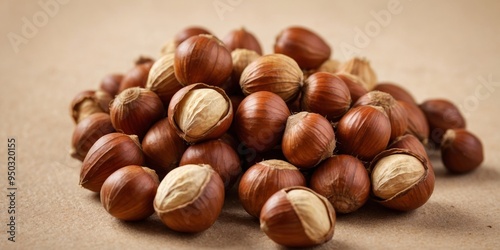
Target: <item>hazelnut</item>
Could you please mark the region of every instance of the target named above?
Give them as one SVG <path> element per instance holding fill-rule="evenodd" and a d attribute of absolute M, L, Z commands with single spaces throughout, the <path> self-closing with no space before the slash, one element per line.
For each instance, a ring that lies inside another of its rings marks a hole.
<path fill-rule="evenodd" d="M 368 199 L 370 191 L 370 178 L 366 169 L 361 161 L 354 157 L 349 155 L 335 155 L 322 162 L 314 172 L 310 181 L 310 188 L 328 199 L 337 213 L 350 213 L 355 211 L 364 205 Z"/>
<path fill-rule="evenodd" d="M 294 166 L 286 161 L 278 160 L 266 160 L 255 164 L 248 169 L 241 177 L 238 190 L 239 199 L 244 209 L 251 215 L 258 218 L 261 213 L 262 207 L 269 197 L 282 188 L 293 186 L 305 186 L 306 182 L 304 177 L 300 171 Z"/>
<path fill-rule="evenodd" d="M 334 74 L 339 78 L 344 81 L 344 82 L 348 88 L 350 93 L 352 102 L 351 104 L 354 104 L 359 98 L 367 93 L 366 84 L 358 77 L 354 75 L 348 73 L 342 72 L 341 72 Z"/>
<path fill-rule="evenodd" d="M 235 183 L 241 172 L 241 163 L 238 155 L 234 149 L 230 145 L 219 139 L 215 140 L 211 140 L 195 144 L 188 147 L 180 160 L 180 165 L 195 164 L 206 164 L 211 166 L 219 175 L 224 184 L 225 190 L 229 190 Z"/>
<path fill-rule="evenodd" d="M 190 164 L 176 168 L 169 172 L 159 185 L 154 201 L 154 208 L 161 220 L 166 226 L 175 231 L 195 233 L 203 231 L 209 228 L 216 220 L 220 214 L 224 203 L 224 186 L 222 181 L 218 174 L 208 165 L 202 164 L 196 165 Z"/>
<path fill-rule="evenodd" d="M 376 201 L 386 207 L 397 210 L 404 211 L 408 211 L 416 209 L 426 203 L 432 194 L 434 187 L 434 172 L 430 170 L 427 159 L 410 151 L 401 149 L 389 149 L 379 154 L 372 162 L 369 168 L 371 181 L 372 185 L 371 190 L 373 196 Z"/>
<path fill-rule="evenodd" d="M 231 74 L 232 70 L 232 61 L 230 52 L 219 39 L 211 35 L 202 34 L 188 38 L 177 47 L 174 58 L 174 72 L 177 79 L 182 85 L 188 85 L 198 83 L 204 83 L 215 86 L 221 86 L 227 81 Z"/>
<path fill-rule="evenodd" d="M 73 132 L 72 139 L 72 148 L 70 154 L 72 157 L 81 161 L 84 159 L 92 145 L 101 137 L 106 134 L 116 132 L 112 125 L 111 120 L 109 115 L 105 113 L 95 113 L 90 115 L 77 124 Z"/>
<path fill-rule="evenodd" d="M 282 145 L 283 154 L 289 162 L 300 168 L 311 168 L 315 166 L 325 159 L 333 155 L 336 143 L 333 128 L 328 120 L 319 114 L 306 112 L 301 112 L 290 116 L 287 120 L 285 131 L 283 136 Z"/>
<path fill-rule="evenodd" d="M 472 133 L 464 129 L 448 129 L 443 138 L 441 148 L 441 155 L 444 166 L 452 173 L 467 173 L 479 167 L 484 159 L 483 147 L 481 141 Z"/>
<path fill-rule="evenodd" d="M 390 94 L 378 91 L 371 91 L 359 98 L 353 107 L 357 107 L 363 105 L 369 105 L 378 106 L 382 107 L 388 116 L 391 126 L 391 140 L 406 133 L 408 126 L 408 121 L 406 113 L 404 109 Z"/>
<path fill-rule="evenodd" d="M 247 66 L 242 72 L 240 80 L 240 84 L 243 94 L 248 95 L 260 91 L 267 91 L 272 92 L 280 96 L 287 103 L 295 100 L 299 94 L 303 79 L 303 74 L 297 63 L 291 58 L 285 55 L 279 54 L 270 54 L 259 57 Z"/>
<path fill-rule="evenodd" d="M 193 36 L 195 36 L 203 34 L 211 35 L 211 32 L 206 29 L 202 27 L 194 26 L 190 26 L 192 27 L 187 27 L 180 31 L 174 36 L 173 40 L 176 47 L 183 42 L 189 38 Z"/>
<path fill-rule="evenodd" d="M 110 96 L 114 96 L 118 94 L 121 82 L 124 76 L 123 74 L 109 74 L 104 77 L 101 81 L 100 86 L 100 90 L 107 92 Z"/>
<path fill-rule="evenodd" d="M 241 75 L 243 71 L 247 66 L 261 56 L 256 52 L 252 50 L 244 49 L 236 49 L 231 52 L 231 54 L 233 65 L 232 78 L 231 80 L 236 83 L 237 87 L 240 88 L 239 83 Z"/>
<path fill-rule="evenodd" d="M 355 57 L 343 63 L 339 67 L 338 72 L 345 72 L 357 76 L 366 84 L 365 87 L 370 92 L 375 86 L 377 82 L 377 77 L 368 60 L 361 58 L 357 58 Z"/>
<path fill-rule="evenodd" d="M 175 129 L 179 136 L 188 142 L 193 143 L 205 140 L 214 139 L 223 135 L 229 128 L 232 122 L 233 116 L 232 104 L 229 98 L 222 89 L 201 83 L 197 83 L 184 87 L 173 96 L 168 109 L 168 118 L 171 126 Z"/>
<path fill-rule="evenodd" d="M 384 82 L 382 83 L 378 83 L 373 90 L 375 90 L 387 93 L 391 95 L 395 100 L 402 101 L 406 102 L 410 104 L 417 105 L 417 103 L 414 98 L 407 90 L 400 86 L 396 84 L 388 82 Z"/>
<path fill-rule="evenodd" d="M 92 114 L 101 112 L 105 113 L 109 113 L 109 105 L 112 99 L 112 97 L 106 92 L 99 90 L 96 91 L 92 90 L 87 90 L 78 93 L 73 99 L 70 105 L 70 112 L 73 119 L 75 123 L 78 123 L 85 118 Z"/>
<path fill-rule="evenodd" d="M 302 187 L 291 187 L 282 189 L 271 196 L 264 205 L 260 217 L 260 228 L 270 239 L 279 244 L 289 247 L 310 247 L 322 244 L 332 239 L 336 220 L 335 210 L 327 199 L 308 188 Z"/>
<path fill-rule="evenodd" d="M 464 118 L 457 107 L 451 102 L 447 100 L 443 99 L 431 99 L 424 102 L 419 106 L 425 115 L 429 124 L 430 134 L 430 141 L 439 146 L 441 143 L 442 138 L 445 132 L 449 129 L 462 128 L 466 128 L 466 122 Z"/>
<path fill-rule="evenodd" d="M 352 155 L 362 160 L 369 161 L 386 148 L 389 142 L 391 133 L 391 127 L 389 119 L 383 108 L 376 106 L 366 106 L 361 106 L 351 109 L 342 117 L 337 126 L 337 138 L 339 142 L 340 152 Z"/>
<path fill-rule="evenodd" d="M 135 134 L 141 139 L 142 139 L 151 126 L 157 121 L 165 116 L 165 112 L 163 104 L 158 96 L 150 90 L 137 87 L 133 87 L 125 90 L 118 95 L 116 97 L 110 104 L 110 115 L 112 124 L 117 131 L 129 134 Z"/>
<path fill-rule="evenodd" d="M 301 106 L 304 111 L 314 112 L 324 116 L 331 121 L 336 121 L 347 112 L 351 105 L 351 98 L 348 87 L 346 85 L 341 79 L 331 73 L 323 72 L 318 72 L 309 76 L 305 81 L 302 91 L 301 102 Z"/>
<path fill-rule="evenodd" d="M 142 146 L 147 166 L 155 170 L 161 181 L 167 173 L 179 165 L 180 160 L 187 147 L 186 143 L 178 135 L 175 130 L 170 124 L 167 118 L 163 118 L 152 126 L 145 135 L 142 141 Z"/>
<path fill-rule="evenodd" d="M 142 166 L 144 163 L 143 153 L 137 136 L 133 135 L 128 135 L 120 133 L 110 133 L 99 138 L 89 150 L 83 162 L 80 174 L 80 185 L 85 188 L 94 192 L 99 192 L 103 183 L 112 173 L 121 168 L 130 165 L 138 165 Z"/>
<path fill-rule="evenodd" d="M 242 26 L 242 28 L 230 31 L 224 38 L 223 41 L 229 51 L 233 51 L 236 49 L 245 49 L 255 51 L 258 55 L 262 55 L 262 50 L 260 44 L 254 35 L 246 30 Z"/>
<path fill-rule="evenodd" d="M 236 111 L 234 119 L 234 126 L 236 134 L 241 142 L 242 142 L 248 147 L 260 152 L 267 151 L 274 147 L 280 143 L 285 129 L 286 122 L 290 114 L 286 103 L 277 95 L 273 93 L 265 91 L 260 91 L 249 95 L 241 102 Z"/>
<path fill-rule="evenodd" d="M 341 63 L 337 60 L 332 59 L 328 59 L 322 63 L 315 71 L 317 72 L 321 72 L 336 73 L 340 64 Z"/>
<path fill-rule="evenodd" d="M 422 143 L 427 144 L 429 136 L 429 125 L 426 117 L 422 110 L 416 105 L 402 101 L 398 101 L 400 106 L 402 106 L 407 116 L 408 123 L 407 132 L 417 137 Z"/>
<path fill-rule="evenodd" d="M 315 69 L 331 57 L 332 51 L 330 47 L 319 35 L 308 29 L 301 27 L 288 27 L 279 33 L 276 39 L 273 52 L 286 55 L 295 60 L 302 69 Z"/>
<path fill-rule="evenodd" d="M 119 169 L 109 176 L 103 184 L 100 193 L 100 197 L 101 203 L 107 212 L 120 220 L 133 221 L 145 219 L 154 213 L 153 202 L 159 183 L 158 177 L 154 171 L 148 168 L 135 165 L 131 165 Z"/>
<path fill-rule="evenodd" d="M 121 81 L 120 86 L 118 93 L 120 93 L 126 89 L 135 87 L 139 87 L 144 88 L 146 85 L 149 73 L 154 61 L 148 58 L 139 58 L 135 66 L 126 73 Z"/>
<path fill-rule="evenodd" d="M 168 54 L 163 56 L 154 63 L 149 73 L 148 79 L 146 84 L 146 88 L 156 93 L 161 100 L 165 109 L 167 109 L 170 101 L 173 95 L 179 90 L 183 87 L 177 80 L 174 73 L 174 54 Z"/>

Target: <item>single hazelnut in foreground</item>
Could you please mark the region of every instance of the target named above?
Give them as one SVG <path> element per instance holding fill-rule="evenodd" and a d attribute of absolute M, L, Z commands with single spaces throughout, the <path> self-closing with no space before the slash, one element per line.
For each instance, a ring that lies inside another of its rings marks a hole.
<path fill-rule="evenodd" d="M 173 96 L 168 109 L 168 117 L 170 124 L 176 131 L 180 137 L 190 143 L 200 142 L 198 141 L 220 138 L 229 128 L 233 119 L 233 110 L 231 101 L 222 89 L 202 83 L 189 85 L 184 87 Z"/>
<path fill-rule="evenodd" d="M 369 168 L 371 181 L 371 192 L 375 201 L 389 208 L 402 211 L 408 211 L 416 209 L 426 203 L 430 197 L 433 191 L 435 178 L 434 173 L 430 168 L 426 158 L 408 150 L 400 149 L 389 149 L 379 154 L 371 163 Z"/>
<path fill-rule="evenodd" d="M 264 205 L 260 217 L 260 228 L 270 239 L 279 244 L 288 247 L 310 247 L 322 244 L 332 239 L 334 232 L 336 219 L 335 210 L 327 199 L 319 194 L 305 187 L 288 187 L 280 190 L 271 196 Z"/>
<path fill-rule="evenodd" d="M 443 137 L 441 148 L 441 155 L 444 166 L 452 173 L 467 173 L 479 167 L 484 159 L 483 147 L 480 139 L 470 132 L 464 129 L 448 129 Z"/>
<path fill-rule="evenodd" d="M 180 232 L 194 233 L 203 231 L 212 226 L 221 213 L 224 201 L 224 186 L 222 181 L 218 174 L 209 165 L 203 164 L 188 164 L 174 169 L 162 180 L 158 188 L 154 201 L 154 208 L 163 223 L 171 229 Z"/>
<path fill-rule="evenodd" d="M 99 138 L 89 150 L 88 153 L 83 161 L 80 176 L 80 184 L 81 186 L 94 192 L 99 192 L 103 183 L 112 173 L 121 168 L 130 165 L 137 165 L 142 166 L 144 163 L 143 155 L 140 143 L 136 135 L 128 135 L 120 133 L 110 133 Z"/>
<path fill-rule="evenodd" d="M 282 142 L 282 147 L 283 153 L 288 161 L 299 168 L 311 168 L 315 166 L 325 159 L 333 155 L 336 143 L 333 128 L 328 120 L 319 114 L 306 112 L 302 112 L 292 115 L 288 118 Z"/>
<path fill-rule="evenodd" d="M 361 161 L 354 157 L 349 155 L 335 155 L 322 162 L 314 172 L 310 181 L 310 188 L 328 199 L 337 213 L 350 213 L 355 211 L 364 205 L 369 198 L 370 190 L 370 179 L 367 171 Z"/>
<path fill-rule="evenodd" d="M 107 212 L 120 220 L 133 221 L 145 219 L 154 213 L 153 202 L 159 183 L 158 177 L 154 171 L 148 168 L 135 165 L 131 165 L 119 169 L 109 176 L 103 184 L 100 193 L 100 197 L 101 203 Z"/>
<path fill-rule="evenodd" d="M 293 186 L 305 186 L 306 182 L 304 177 L 300 171 L 293 165 L 283 160 L 266 160 L 255 164 L 248 169 L 243 175 L 240 180 L 238 191 L 239 199 L 244 209 L 251 215 L 258 218 L 261 212 L 262 207 L 269 197 L 282 188 Z"/>

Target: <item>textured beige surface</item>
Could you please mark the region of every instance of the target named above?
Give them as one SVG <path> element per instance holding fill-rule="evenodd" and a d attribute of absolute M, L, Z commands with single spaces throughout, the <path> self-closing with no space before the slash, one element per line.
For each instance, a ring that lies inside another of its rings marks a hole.
<path fill-rule="evenodd" d="M 482 138 L 486 152 L 485 162 L 480 169 L 468 175 L 453 176 L 446 173 L 437 155 L 433 156 L 437 177 L 435 191 L 428 203 L 412 213 L 396 213 L 370 203 L 356 213 L 338 217 L 334 240 L 316 249 L 459 249 L 498 248 L 500 244 L 500 156 L 499 109 L 500 103 L 500 3 L 496 1 L 400 1 L 401 13 L 391 15 L 391 20 L 378 30 L 373 28 L 370 39 L 362 44 L 353 42 L 357 31 L 373 24 L 375 18 L 369 13 L 387 9 L 388 0 L 374 1 L 263 1 L 237 0 L 177 1 L 85 1 L 70 0 L 44 23 L 40 1 L 4 0 L 0 2 L 0 164 L 0 249 L 175 249 L 226 248 L 281 249 L 259 231 L 258 223 L 244 212 L 233 191 L 229 196 L 219 220 L 208 231 L 194 235 L 185 235 L 170 231 L 154 217 L 140 223 L 124 223 L 111 218 L 101 207 L 97 196 L 78 186 L 80 163 L 68 156 L 70 137 L 74 126 L 68 113 L 68 105 L 75 94 L 83 89 L 94 89 L 106 73 L 127 71 L 135 58 L 142 54 L 157 57 L 162 44 L 185 26 L 199 24 L 205 26 L 218 36 L 223 36 L 231 29 L 244 26 L 258 36 L 266 53 L 271 53 L 274 36 L 287 25 L 299 24 L 311 28 L 321 34 L 334 48 L 334 58 L 344 60 L 349 56 L 341 52 L 341 44 L 362 45 L 359 54 L 370 59 L 380 79 L 400 83 L 413 92 L 419 101 L 433 97 L 446 97 L 459 105 L 468 122 L 468 128 Z M 7 137 L 16 136 L 18 150 L 17 243 L 6 241 L 6 151 Z M 39 17 L 38 24 L 44 24 L 31 34 L 22 32 L 23 18 Z M 8 38 L 9 32 L 29 36 L 16 53 Z M 213 2 L 235 4 L 219 15 L 214 7 Z"/>

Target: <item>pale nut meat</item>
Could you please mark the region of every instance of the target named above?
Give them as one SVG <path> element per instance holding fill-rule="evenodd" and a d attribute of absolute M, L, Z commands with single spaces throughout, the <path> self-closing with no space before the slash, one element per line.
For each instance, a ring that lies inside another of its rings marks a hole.
<path fill-rule="evenodd" d="M 373 187 L 373 191 L 376 196 L 383 199 L 389 199 L 403 192 L 412 187 L 422 179 L 425 175 L 425 169 L 422 163 L 416 158 L 410 155 L 396 154 L 382 158 L 375 166 L 372 175 Z"/>
<path fill-rule="evenodd" d="M 175 115 L 175 119 L 181 130 L 193 137 L 200 137 L 206 133 L 219 122 L 222 117 L 228 113 L 229 105 L 225 98 L 219 93 L 212 89 L 195 89 L 186 94 L 182 101 L 178 104 L 183 107 Z"/>

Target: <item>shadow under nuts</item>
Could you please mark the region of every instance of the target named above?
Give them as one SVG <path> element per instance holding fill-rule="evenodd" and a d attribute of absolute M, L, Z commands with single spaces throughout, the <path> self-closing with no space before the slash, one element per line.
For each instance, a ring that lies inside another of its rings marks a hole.
<path fill-rule="evenodd" d="M 189 164 L 173 169 L 161 182 L 154 200 L 154 208 L 163 223 L 171 229 L 180 232 L 187 232 L 194 233 L 203 231 L 212 226 L 221 213 L 224 201 L 224 186 L 222 181 L 218 174 L 209 165 L 203 164 Z"/>
<path fill-rule="evenodd" d="M 229 128 L 232 122 L 233 116 L 233 111 L 232 104 L 229 98 L 222 89 L 201 83 L 191 85 L 187 86 L 178 91 L 173 97 L 169 105 L 168 112 L 168 117 L 170 124 L 183 139 L 190 143 L 194 143 L 204 140 L 215 139 L 223 135 Z"/>
<path fill-rule="evenodd" d="M 108 213 L 121 220 L 132 221 L 145 219 L 154 213 L 153 203 L 159 183 L 158 177 L 154 171 L 148 168 L 135 165 L 131 165 L 119 169 L 109 176 L 104 183 L 100 192 L 100 199 L 103 206 Z"/>
<path fill-rule="evenodd" d="M 309 247 L 319 245 L 332 239 L 334 232 L 336 219 L 335 210 L 327 199 L 308 188 L 302 187 L 291 187 L 282 189 L 271 196 L 264 205 L 260 217 L 260 228 L 269 238 L 279 244 L 289 247 Z"/>

